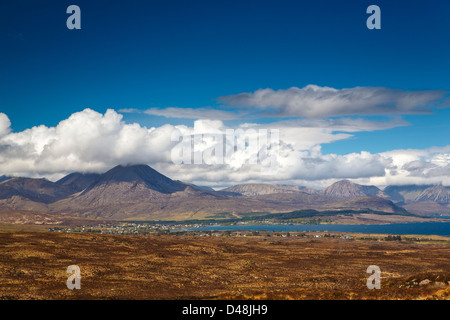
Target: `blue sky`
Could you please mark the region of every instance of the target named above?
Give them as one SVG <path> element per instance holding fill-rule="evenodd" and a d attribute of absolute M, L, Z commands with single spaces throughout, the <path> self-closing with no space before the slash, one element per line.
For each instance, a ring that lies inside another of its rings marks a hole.
<path fill-rule="evenodd" d="M 239 112 L 239 106 L 225 106 L 219 98 L 262 89 L 285 90 L 292 87 L 302 88 L 313 85 L 338 89 L 360 87 L 380 87 L 407 91 L 442 90 L 450 93 L 450 35 L 449 2 L 444 0 L 418 1 L 367 1 L 363 0 L 337 1 L 180 1 L 48 0 L 34 1 L 1 1 L 0 10 L 0 111 L 9 117 L 12 132 L 19 132 L 41 124 L 52 127 L 76 112 L 89 108 L 103 114 L 109 108 L 116 110 L 133 109 L 137 112 L 122 113 L 125 121 L 149 127 L 167 124 L 192 126 L 195 119 L 179 119 L 150 115 L 139 112 L 153 108 L 209 108 Z M 373 153 L 406 148 L 421 149 L 448 145 L 450 108 L 431 108 L 432 114 L 385 114 L 345 115 L 368 120 L 405 121 L 411 124 L 384 130 L 354 132 L 352 138 L 321 144 L 323 153 L 345 154 L 364 150 Z M 65 9 L 73 3 L 81 8 L 81 30 L 67 30 Z M 382 30 L 366 29 L 366 8 L 372 4 L 380 5 Z M 264 116 L 253 118 L 246 117 L 223 121 L 231 126 L 246 120 L 261 123 L 275 122 L 282 119 Z"/>

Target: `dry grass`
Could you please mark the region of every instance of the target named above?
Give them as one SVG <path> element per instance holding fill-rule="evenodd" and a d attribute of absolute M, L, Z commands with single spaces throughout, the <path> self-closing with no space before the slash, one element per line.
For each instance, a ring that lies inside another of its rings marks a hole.
<path fill-rule="evenodd" d="M 450 299 L 450 251 L 448 245 L 333 239 L 282 238 L 250 237 L 245 238 L 184 236 L 112 236 L 92 234 L 76 234 L 33 232 L 0 232 L 0 299 Z M 366 288 L 367 266 L 377 264 L 382 270 L 381 290 L 370 290 Z M 81 290 L 70 290 L 66 289 L 67 267 L 74 264 L 81 268 Z M 426 285 L 418 285 L 425 278 L 431 281 Z"/>

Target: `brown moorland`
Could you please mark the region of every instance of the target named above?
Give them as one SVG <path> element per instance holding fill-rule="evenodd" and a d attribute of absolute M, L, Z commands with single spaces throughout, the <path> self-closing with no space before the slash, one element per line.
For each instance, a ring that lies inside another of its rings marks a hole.
<path fill-rule="evenodd" d="M 448 241 L 432 243 L 418 243 L 401 241 L 350 240 L 334 238 L 280 237 L 263 235 L 244 237 L 171 235 L 135 236 L 38 232 L 12 232 L 4 229 L 0 234 L 0 299 L 450 299 L 450 253 Z M 81 289 L 72 291 L 66 288 L 67 266 L 76 264 L 81 268 Z M 365 271 L 369 265 L 378 265 L 381 269 L 381 290 L 370 290 L 365 286 L 368 275 Z"/>

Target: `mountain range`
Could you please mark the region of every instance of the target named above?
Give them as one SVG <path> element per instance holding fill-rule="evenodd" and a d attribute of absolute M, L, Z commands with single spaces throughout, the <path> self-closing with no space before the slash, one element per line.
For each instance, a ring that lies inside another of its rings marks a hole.
<path fill-rule="evenodd" d="M 394 214 L 410 214 L 428 216 L 436 214 L 448 215 L 450 211 L 450 188 L 441 185 L 429 186 L 389 186 L 383 190 L 373 186 L 364 186 L 345 180 L 339 181 L 322 190 L 317 190 L 305 187 L 284 185 L 260 184 L 242 184 L 216 191 L 212 189 L 170 179 L 146 165 L 119 165 L 102 174 L 86 173 L 72 173 L 55 182 L 46 180 L 20 177 L 6 177 L 0 183 L 0 212 L 21 212 L 21 216 L 26 212 L 68 217 L 125 220 L 173 220 L 241 217 L 253 213 L 278 213 L 304 209 L 314 209 L 319 211 L 334 210 L 361 210 Z"/>

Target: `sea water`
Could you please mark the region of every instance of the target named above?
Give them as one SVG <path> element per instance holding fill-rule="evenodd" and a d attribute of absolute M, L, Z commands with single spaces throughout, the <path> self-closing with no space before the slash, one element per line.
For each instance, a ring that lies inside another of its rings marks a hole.
<path fill-rule="evenodd" d="M 296 224 L 284 225 L 279 225 L 275 224 L 271 225 L 225 225 L 209 226 L 185 229 L 187 231 L 223 231 L 227 230 L 232 231 L 267 231 L 282 232 L 305 231 L 317 231 L 340 232 L 368 233 L 391 234 L 400 235 L 404 234 L 437 235 L 450 237 L 450 222 L 424 222 L 422 223 L 403 223 L 383 224 L 361 225 L 347 225 L 331 224 L 309 225 Z"/>

